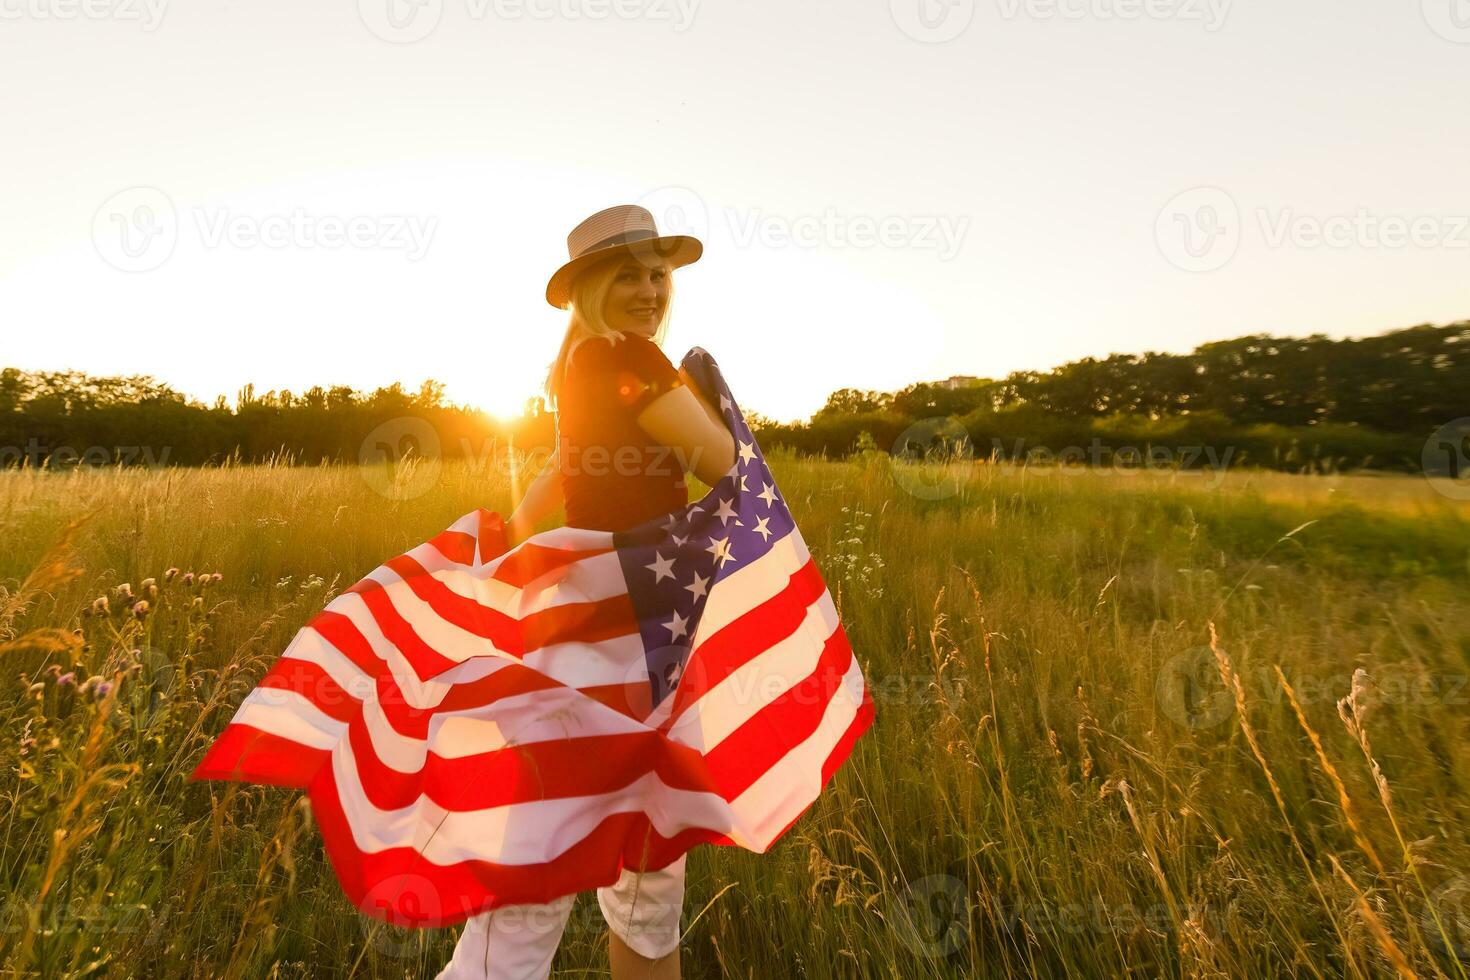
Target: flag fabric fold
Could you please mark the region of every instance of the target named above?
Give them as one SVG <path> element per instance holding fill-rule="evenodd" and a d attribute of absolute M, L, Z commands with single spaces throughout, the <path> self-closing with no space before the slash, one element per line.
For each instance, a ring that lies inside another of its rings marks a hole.
<path fill-rule="evenodd" d="M 424 544 L 386 562 L 332 600 L 302 628 L 241 705 L 190 777 L 272 784 L 307 790 L 330 859 L 346 896 L 367 915 L 404 926 L 443 927 L 504 905 L 541 902 L 616 882 L 623 868 L 661 869 L 701 842 L 765 852 L 808 809 L 874 719 L 873 703 L 822 576 L 713 357 L 696 346 L 683 358 L 683 367 L 718 406 L 738 445 L 736 465 L 701 500 L 621 533 L 564 527 L 542 532 L 507 550 L 501 515 L 479 507 Z"/>

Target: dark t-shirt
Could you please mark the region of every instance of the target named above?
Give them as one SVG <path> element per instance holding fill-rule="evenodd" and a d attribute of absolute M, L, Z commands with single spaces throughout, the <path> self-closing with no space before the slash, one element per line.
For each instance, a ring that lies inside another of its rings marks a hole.
<path fill-rule="evenodd" d="M 581 343 L 572 354 L 558 397 L 560 471 L 569 527 L 622 531 L 688 504 L 682 461 L 676 453 L 644 432 L 635 419 L 653 400 L 684 382 L 664 352 L 647 337 L 629 334 L 620 340 L 591 338 Z"/>

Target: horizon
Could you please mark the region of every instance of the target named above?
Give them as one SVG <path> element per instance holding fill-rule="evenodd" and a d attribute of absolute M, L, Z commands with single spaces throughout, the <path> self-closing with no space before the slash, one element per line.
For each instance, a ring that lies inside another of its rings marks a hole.
<path fill-rule="evenodd" d="M 1100 361 L 1112 356 L 1183 355 L 1191 353 L 1203 345 L 1258 336 L 1278 340 L 1304 339 L 1318 335 L 1333 340 L 1359 340 L 1421 327 L 1442 327 L 1470 323 L 1470 317 L 1435 323 L 1418 323 L 1386 328 L 1374 332 L 1337 336 L 1325 331 L 1300 334 L 1277 334 L 1245 333 L 1205 340 L 1186 350 L 1151 348 L 1145 350 L 1117 351 L 1095 358 Z M 321 381 L 299 388 L 264 388 L 248 380 L 232 393 L 217 392 L 205 397 L 180 387 L 167 378 L 145 373 L 136 376 L 151 379 L 184 396 L 190 402 L 212 407 L 221 395 L 232 412 L 239 412 L 239 393 L 248 385 L 256 396 L 289 391 L 297 398 L 316 386 L 326 390 L 344 383 L 337 381 Z M 1044 374 L 1087 359 L 1080 357 L 1043 367 L 1021 367 L 1002 375 L 971 374 L 965 371 L 957 371 L 943 378 L 912 380 L 895 388 L 859 388 L 855 390 L 895 393 L 911 385 L 938 384 L 956 378 L 972 378 L 978 381 L 999 381 L 1013 373 L 1030 371 Z M 470 413 L 482 414 L 499 422 L 509 422 L 527 415 L 523 410 L 502 414 L 480 405 L 455 399 L 446 388 L 443 401 L 448 406 Z M 358 394 L 369 395 L 377 388 L 387 388 L 396 383 L 408 394 L 416 393 L 426 382 L 443 383 L 441 379 L 426 377 L 411 381 L 400 379 L 369 388 L 352 387 Z M 780 418 L 741 401 L 743 410 L 766 418 L 776 425 L 797 426 L 809 424 L 815 411 L 799 418 Z M 74 368 L 39 368 L 0 364 L 0 368 L 11 367 L 26 373 L 61 372 L 81 370 Z M 135 375 L 104 375 L 82 372 L 90 377 L 130 377 Z M 855 386 L 845 385 L 825 393 L 824 400 L 834 392 Z M 530 397 L 543 397 L 540 393 Z"/>

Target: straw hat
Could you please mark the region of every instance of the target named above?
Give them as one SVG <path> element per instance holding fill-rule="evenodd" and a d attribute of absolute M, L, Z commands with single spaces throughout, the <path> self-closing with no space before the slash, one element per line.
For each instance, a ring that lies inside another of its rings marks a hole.
<path fill-rule="evenodd" d="M 557 309 L 568 309 L 570 302 L 570 287 L 577 275 L 608 256 L 622 252 L 641 253 L 652 250 L 676 268 L 696 262 L 702 256 L 703 244 L 695 237 L 683 235 L 660 236 L 651 213 L 645 208 L 635 205 L 619 205 L 596 213 L 579 224 L 568 237 L 569 260 L 552 275 L 546 287 L 546 300 Z"/>

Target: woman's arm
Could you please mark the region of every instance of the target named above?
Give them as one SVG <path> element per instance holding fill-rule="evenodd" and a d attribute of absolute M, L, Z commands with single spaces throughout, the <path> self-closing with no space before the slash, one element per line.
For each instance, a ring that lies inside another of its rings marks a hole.
<path fill-rule="evenodd" d="M 736 458 L 734 440 L 719 413 L 686 378 L 686 383 L 662 394 L 649 404 L 637 417 L 637 424 L 652 437 L 679 452 L 688 469 L 706 485 L 713 486 L 734 467 Z"/>
<path fill-rule="evenodd" d="M 534 529 L 539 523 L 559 510 L 565 504 L 559 469 L 559 447 L 540 474 L 531 482 L 522 498 L 506 523 L 508 546 L 513 548 L 530 536 Z"/>

